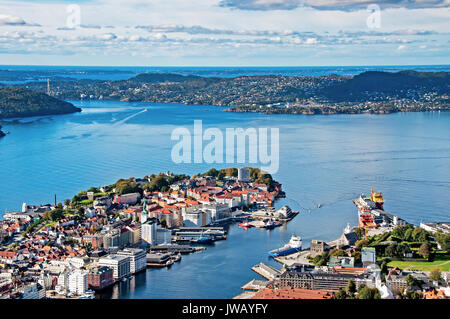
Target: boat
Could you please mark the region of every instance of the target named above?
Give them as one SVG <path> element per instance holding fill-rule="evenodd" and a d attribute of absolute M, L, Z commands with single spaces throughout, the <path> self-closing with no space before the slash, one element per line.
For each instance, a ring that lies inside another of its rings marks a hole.
<path fill-rule="evenodd" d="M 273 229 L 275 228 L 275 224 L 270 220 L 266 222 L 265 227 L 267 229 Z"/>
<path fill-rule="evenodd" d="M 287 244 L 282 247 L 268 252 L 269 257 L 276 257 L 288 255 L 302 250 L 302 240 L 300 236 L 296 236 L 295 232 L 291 238 L 288 244 Z"/>
<path fill-rule="evenodd" d="M 241 223 L 238 225 L 239 227 L 247 229 L 253 227 L 248 221 L 247 219 L 244 223 Z"/>
<path fill-rule="evenodd" d="M 362 193 L 358 199 L 354 201 L 358 208 L 363 209 L 368 209 L 370 210 L 376 208 L 376 204 L 369 198 L 365 195 L 363 194 Z"/>
<path fill-rule="evenodd" d="M 170 259 L 168 260 L 167 261 L 165 264 L 166 267 L 171 267 L 169 266 L 173 265 L 174 261 Z"/>
<path fill-rule="evenodd" d="M 318 208 L 320 209 L 322 206 L 322 204 L 318 204 L 317 207 Z"/>
<path fill-rule="evenodd" d="M 204 244 L 208 244 L 213 242 L 213 239 L 209 236 L 201 236 L 197 238 L 191 240 L 191 243 Z"/>
<path fill-rule="evenodd" d="M 374 192 L 372 186 L 371 191 L 371 195 L 370 200 L 375 203 L 375 204 L 379 209 L 383 209 L 384 200 L 381 192 Z"/>
<path fill-rule="evenodd" d="M 177 262 L 181 261 L 181 254 L 179 253 L 177 254 L 172 256 L 171 258 L 173 262 Z"/>

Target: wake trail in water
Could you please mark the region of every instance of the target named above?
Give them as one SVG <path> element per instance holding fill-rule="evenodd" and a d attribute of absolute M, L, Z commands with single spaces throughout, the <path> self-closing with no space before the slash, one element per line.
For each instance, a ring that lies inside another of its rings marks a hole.
<path fill-rule="evenodd" d="M 123 119 L 114 123 L 114 126 L 120 125 L 125 123 L 127 121 L 139 115 L 140 114 L 141 114 L 148 111 L 148 109 L 146 108 L 142 110 Z"/>

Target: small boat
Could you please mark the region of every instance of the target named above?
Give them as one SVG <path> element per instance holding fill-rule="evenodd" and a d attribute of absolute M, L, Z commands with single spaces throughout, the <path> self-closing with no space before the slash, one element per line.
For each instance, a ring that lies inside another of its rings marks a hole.
<path fill-rule="evenodd" d="M 209 236 L 202 236 L 196 239 L 193 239 L 192 238 L 191 243 L 202 244 L 208 244 L 213 242 L 213 239 Z"/>
<path fill-rule="evenodd" d="M 166 267 L 171 267 L 169 266 L 173 265 L 174 261 L 173 261 L 170 259 L 168 260 L 167 261 L 165 264 Z"/>
<path fill-rule="evenodd" d="M 179 253 L 177 254 L 173 256 L 172 255 L 172 260 L 173 262 L 177 262 L 181 261 L 181 254 Z"/>
<path fill-rule="evenodd" d="M 265 228 L 268 229 L 273 229 L 275 228 L 275 224 L 270 220 L 265 224 Z"/>
<path fill-rule="evenodd" d="M 318 204 L 317 207 L 318 208 L 320 209 L 322 206 L 322 204 Z"/>
<path fill-rule="evenodd" d="M 247 229 L 253 227 L 248 221 L 247 219 L 244 223 L 241 223 L 238 225 L 239 227 Z"/>

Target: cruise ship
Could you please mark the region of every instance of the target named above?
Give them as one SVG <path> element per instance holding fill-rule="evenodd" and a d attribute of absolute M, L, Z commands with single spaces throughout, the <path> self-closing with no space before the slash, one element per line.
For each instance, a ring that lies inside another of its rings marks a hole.
<path fill-rule="evenodd" d="M 288 255 L 302 250 L 302 240 L 300 236 L 296 236 L 295 232 L 291 238 L 288 244 L 287 244 L 282 247 L 268 252 L 269 257 L 276 257 Z"/>

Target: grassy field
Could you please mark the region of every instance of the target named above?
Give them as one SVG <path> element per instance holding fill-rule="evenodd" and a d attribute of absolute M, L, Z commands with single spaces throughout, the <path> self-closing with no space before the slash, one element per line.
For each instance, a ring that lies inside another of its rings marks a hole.
<path fill-rule="evenodd" d="M 447 272 L 450 271 L 450 255 L 442 255 L 440 256 L 436 256 L 432 262 L 420 262 L 398 261 L 393 261 L 386 264 L 390 267 L 397 267 L 401 269 L 408 270 L 415 270 L 430 271 L 436 269 Z"/>

